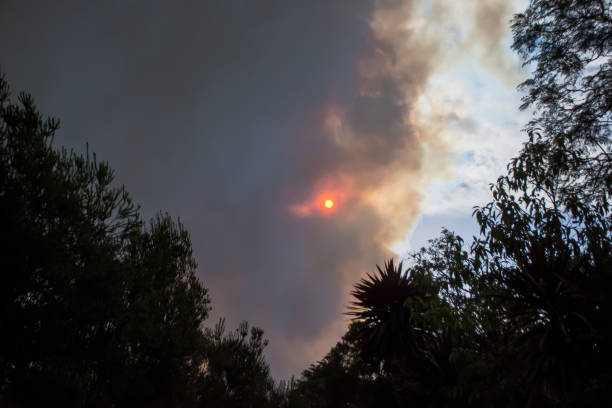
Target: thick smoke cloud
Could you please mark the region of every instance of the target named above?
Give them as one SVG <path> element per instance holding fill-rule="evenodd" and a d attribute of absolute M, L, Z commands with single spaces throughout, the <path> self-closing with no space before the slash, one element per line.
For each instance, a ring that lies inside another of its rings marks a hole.
<path fill-rule="evenodd" d="M 424 149 L 437 152 L 440 172 L 446 164 L 445 145 L 438 136 L 439 127 L 422 125 L 414 108 L 437 64 L 450 63 L 454 52 L 473 43 L 483 48 L 483 58 L 492 61 L 503 34 L 467 20 L 463 39 L 450 45 L 443 33 L 449 21 L 459 26 L 451 1 L 258 1 L 221 2 L 147 3 L 107 2 L 96 6 L 80 1 L 42 2 L 4 1 L 0 6 L 0 64 L 13 88 L 31 91 L 44 112 L 61 117 L 63 126 L 56 141 L 83 151 L 86 143 L 116 169 L 118 180 L 126 185 L 148 216 L 160 209 L 180 217 L 191 233 L 201 278 L 212 294 L 213 319 L 226 315 L 232 325 L 244 319 L 263 327 L 270 340 L 268 355 L 275 375 L 283 377 L 296 373 L 322 356 L 342 334 L 347 322 L 343 316 L 352 284 L 392 254 L 391 243 L 404 237 L 420 211 L 424 182 L 432 177 L 423 173 Z M 496 27 L 504 14 L 503 1 L 469 2 L 474 18 Z M 331 212 L 322 210 L 322 198 L 332 196 L 336 204 Z"/>

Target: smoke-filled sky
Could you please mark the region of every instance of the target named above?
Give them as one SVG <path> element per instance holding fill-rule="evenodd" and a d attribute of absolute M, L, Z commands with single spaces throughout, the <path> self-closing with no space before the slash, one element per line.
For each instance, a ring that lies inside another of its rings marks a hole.
<path fill-rule="evenodd" d="M 200 278 L 210 290 L 213 309 L 209 324 L 224 315 L 234 327 L 241 319 L 262 327 L 270 341 L 268 356 L 274 376 L 288 378 L 322 357 L 344 332 L 348 320 L 343 316 L 352 284 L 387 259 L 423 245 L 445 225 L 469 238 L 477 231 L 470 217 L 472 206 L 488 201 L 488 188 L 520 146 L 525 115 L 518 112 L 520 94 L 514 89 L 521 80 L 520 64 L 510 50 L 508 19 L 524 5 L 522 0 L 340 0 L 108 1 L 100 2 L 3 0 L 0 4 L 0 66 L 15 93 L 24 89 L 33 95 L 43 113 L 60 118 L 62 126 L 54 142 L 83 152 L 86 146 L 109 162 L 148 218 L 161 210 L 181 219 L 191 234 Z M 330 210 L 323 205 L 328 198 L 335 203 Z"/>

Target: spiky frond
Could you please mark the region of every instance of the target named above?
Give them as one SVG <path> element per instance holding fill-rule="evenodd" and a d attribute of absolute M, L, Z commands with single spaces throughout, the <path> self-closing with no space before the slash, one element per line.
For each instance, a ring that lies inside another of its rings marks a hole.
<path fill-rule="evenodd" d="M 365 358 L 389 364 L 393 361 L 402 361 L 419 359 L 424 353 L 425 334 L 422 328 L 415 325 L 411 315 L 411 309 L 405 306 L 408 299 L 423 299 L 427 294 L 413 282 L 408 274 L 402 272 L 402 262 L 396 266 L 392 259 L 385 263 L 384 268 L 377 267 L 377 273 L 369 274 L 355 285 L 352 295 L 355 300 L 350 304 L 348 314 L 358 323 L 361 331 L 361 347 Z"/>

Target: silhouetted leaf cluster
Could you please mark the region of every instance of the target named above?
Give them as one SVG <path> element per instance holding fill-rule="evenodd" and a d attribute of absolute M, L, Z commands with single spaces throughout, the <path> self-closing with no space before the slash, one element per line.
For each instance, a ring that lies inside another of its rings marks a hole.
<path fill-rule="evenodd" d="M 525 12 L 515 15 L 512 24 L 514 39 L 512 47 L 524 58 L 526 65 L 534 68 L 533 76 L 519 86 L 526 91 L 521 109 L 534 108 L 536 115 L 526 128 L 531 137 L 521 154 L 513 164 L 510 173 L 519 183 L 529 182 L 535 188 L 544 187 L 552 179 L 557 180 L 556 190 L 562 193 L 565 204 L 571 207 L 575 201 L 595 201 L 606 206 L 612 186 L 612 163 L 610 133 L 612 122 L 612 97 L 610 91 L 612 87 L 612 2 L 608 0 L 532 0 Z"/>
<path fill-rule="evenodd" d="M 247 342 L 247 324 L 242 324 L 236 333 L 224 337 L 222 324 L 214 331 L 205 331 L 203 325 L 210 308 L 207 291 L 197 278 L 189 235 L 182 225 L 165 214 L 159 214 L 147 224 L 141 220 L 138 207 L 134 205 L 124 188 L 113 186 L 113 170 L 88 153 L 83 155 L 52 148 L 52 138 L 58 127 L 58 121 L 41 118 L 30 96 L 21 93 L 17 103 L 10 103 L 7 82 L 0 76 L 0 249 L 0 405 L 21 407 L 48 406 L 76 407 L 171 406 L 191 407 L 206 406 L 242 407 L 263 406 L 279 396 L 262 354 L 266 343 L 261 329 L 252 328 Z"/>

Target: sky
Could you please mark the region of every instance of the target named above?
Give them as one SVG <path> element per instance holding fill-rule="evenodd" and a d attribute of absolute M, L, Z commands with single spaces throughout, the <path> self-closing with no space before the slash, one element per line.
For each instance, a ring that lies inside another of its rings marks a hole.
<path fill-rule="evenodd" d="M 526 76 L 510 47 L 509 19 L 524 7 L 525 0 L 355 0 L 107 1 L 103 2 L 4 0 L 0 1 L 0 67 L 15 94 L 23 90 L 32 94 L 42 112 L 60 119 L 61 126 L 54 143 L 83 152 L 87 146 L 115 169 L 117 182 L 125 185 L 148 219 L 161 210 L 179 218 L 191 234 L 200 279 L 210 291 L 213 309 L 208 324 L 224 316 L 233 327 L 243 320 L 263 328 L 270 343 L 266 352 L 274 377 L 289 378 L 323 357 L 345 332 L 352 284 L 390 257 L 402 258 L 439 234 L 443 225 L 469 239 L 478 229 L 471 217 L 473 206 L 489 202 L 489 184 L 502 174 L 509 159 L 516 155 L 525 137 L 520 131 L 529 114 L 518 110 L 521 95 L 515 88 Z M 324 206 L 326 199 L 334 202 L 332 209 Z"/>

